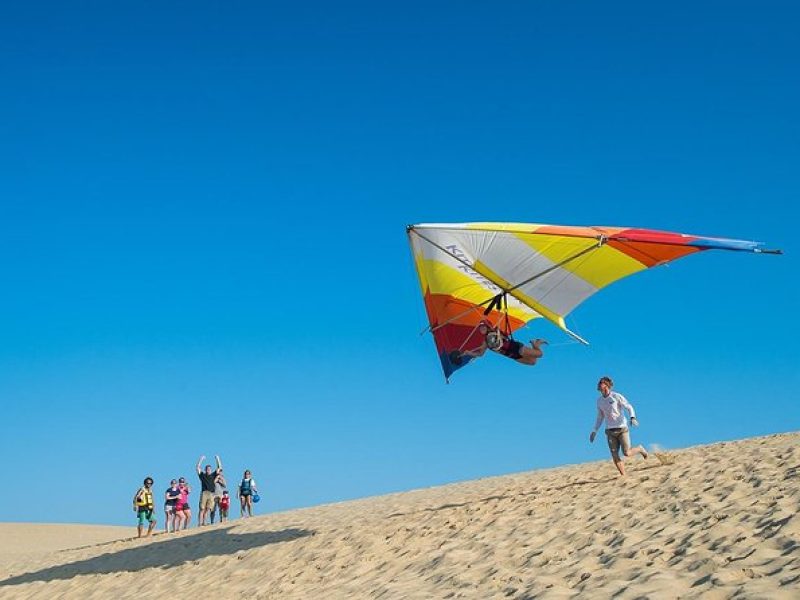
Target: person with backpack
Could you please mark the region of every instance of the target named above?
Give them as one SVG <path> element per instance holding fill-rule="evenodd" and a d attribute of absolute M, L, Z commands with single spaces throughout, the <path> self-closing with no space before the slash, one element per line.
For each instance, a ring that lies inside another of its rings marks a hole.
<path fill-rule="evenodd" d="M 148 476 L 143 480 L 143 487 L 139 488 L 133 498 L 133 510 L 137 513 L 138 523 L 137 529 L 139 538 L 142 537 L 145 520 L 149 522 L 149 526 L 146 535 L 150 536 L 156 525 L 155 510 L 152 487 L 153 485 L 153 479 Z"/>
<path fill-rule="evenodd" d="M 240 501 L 240 516 L 243 518 L 247 516 L 252 516 L 254 496 L 257 496 L 257 489 L 255 480 L 252 477 L 251 470 L 245 470 L 243 477 L 238 489 L 238 497 Z"/>

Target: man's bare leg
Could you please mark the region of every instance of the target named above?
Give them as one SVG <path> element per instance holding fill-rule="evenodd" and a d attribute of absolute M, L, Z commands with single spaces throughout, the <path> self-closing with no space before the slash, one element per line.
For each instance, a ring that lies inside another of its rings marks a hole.
<path fill-rule="evenodd" d="M 620 457 L 616 456 L 613 456 L 612 458 L 615 465 L 621 476 L 625 476 L 626 475 L 623 461 Z"/>
<path fill-rule="evenodd" d="M 531 352 L 530 349 L 524 348 L 522 352 L 521 357 L 516 361 L 522 364 L 527 365 L 531 365 L 531 366 L 536 364 L 539 357 L 538 357 Z"/>
<path fill-rule="evenodd" d="M 540 339 L 530 341 L 531 347 L 523 346 L 520 349 L 521 357 L 516 361 L 527 365 L 535 365 L 538 359 L 543 356 L 543 352 L 540 348 L 540 346 L 548 343 L 544 340 Z"/>
<path fill-rule="evenodd" d="M 636 456 L 634 455 L 639 454 L 645 459 L 649 458 L 648 457 L 648 453 L 641 444 L 637 447 L 629 449 L 624 453 L 626 457 Z"/>

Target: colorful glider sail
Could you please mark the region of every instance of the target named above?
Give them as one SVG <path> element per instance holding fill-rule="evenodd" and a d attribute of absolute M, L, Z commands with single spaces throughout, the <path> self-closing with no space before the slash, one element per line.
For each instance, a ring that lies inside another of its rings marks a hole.
<path fill-rule="evenodd" d="M 477 344 L 476 331 L 481 321 L 486 321 L 510 334 L 535 318 L 544 317 L 581 342 L 587 342 L 566 327 L 565 317 L 582 302 L 604 287 L 631 274 L 704 250 L 715 249 L 761 253 L 781 253 L 777 250 L 764 250 L 759 242 L 704 237 L 652 230 L 611 227 L 588 227 L 509 223 L 466 223 L 462 224 L 424 224 L 408 226 L 408 232 L 430 325 L 446 378 L 469 362 L 469 358 L 455 361 L 451 358 Z"/>

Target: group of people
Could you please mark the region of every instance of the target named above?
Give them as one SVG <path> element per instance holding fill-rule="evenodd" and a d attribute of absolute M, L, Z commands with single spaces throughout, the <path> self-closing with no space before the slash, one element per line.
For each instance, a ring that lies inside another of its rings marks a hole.
<path fill-rule="evenodd" d="M 643 446 L 632 447 L 625 411 L 630 414 L 630 425 L 639 426 L 634 408 L 622 394 L 612 391 L 614 381 L 606 375 L 598 381 L 597 390 L 601 393 L 596 402 L 597 414 L 594 427 L 588 441 L 593 442 L 602 423 L 606 422 L 605 434 L 612 459 L 621 476 L 625 476 L 624 457 L 640 455 L 647 460 L 648 454 Z M 200 456 L 196 469 L 201 485 L 198 520 L 198 525 L 214 524 L 217 513 L 221 523 L 228 519 L 230 499 L 220 457 L 216 456 L 216 470 L 208 463 L 201 469 L 205 456 Z M 173 479 L 165 493 L 165 532 L 176 532 L 189 526 L 191 519 L 189 500 L 191 488 L 182 476 L 178 480 Z M 149 523 L 146 535 L 150 535 L 156 526 L 155 503 L 152 487 L 153 479 L 148 476 L 133 498 L 133 506 L 138 518 L 138 536 L 143 537 L 145 523 Z M 253 503 L 259 501 L 258 491 L 250 470 L 245 470 L 237 489 L 241 517 L 253 516 Z M 539 353 L 539 344 L 533 343 L 531 347 Z M 535 362 L 542 354 L 530 358 Z"/>
<path fill-rule="evenodd" d="M 196 466 L 201 487 L 197 520 L 198 526 L 213 525 L 218 515 L 220 523 L 228 520 L 230 506 L 230 495 L 219 455 L 215 456 L 216 470 L 209 463 L 200 468 L 206 456 L 201 456 Z M 192 515 L 189 499 L 192 490 L 185 477 L 170 480 L 170 486 L 164 494 L 165 533 L 181 531 L 189 527 Z M 149 475 L 143 482 L 143 486 L 138 489 L 133 499 L 133 509 L 137 516 L 138 522 L 137 529 L 139 537 L 152 534 L 157 522 L 153 489 L 154 481 Z M 259 501 L 258 488 L 250 470 L 245 470 L 241 481 L 237 487 L 237 495 L 240 505 L 240 517 L 253 516 L 253 504 Z"/>

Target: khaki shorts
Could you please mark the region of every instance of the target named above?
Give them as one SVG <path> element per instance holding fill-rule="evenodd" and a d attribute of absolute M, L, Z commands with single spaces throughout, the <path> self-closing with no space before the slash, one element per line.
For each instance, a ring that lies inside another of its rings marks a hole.
<path fill-rule="evenodd" d="M 627 428 L 613 428 L 605 430 L 610 451 L 613 457 L 619 457 L 619 450 L 621 446 L 624 455 L 626 455 L 630 450 L 631 445 L 629 431 Z"/>
<path fill-rule="evenodd" d="M 202 491 L 200 499 L 200 510 L 214 510 L 214 496 L 213 492 L 209 491 Z"/>

